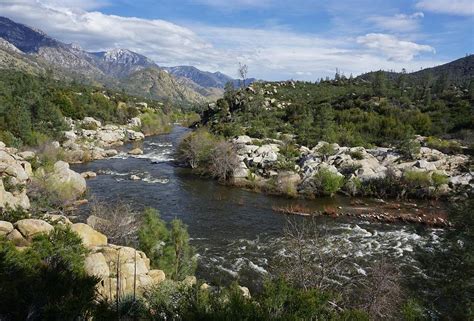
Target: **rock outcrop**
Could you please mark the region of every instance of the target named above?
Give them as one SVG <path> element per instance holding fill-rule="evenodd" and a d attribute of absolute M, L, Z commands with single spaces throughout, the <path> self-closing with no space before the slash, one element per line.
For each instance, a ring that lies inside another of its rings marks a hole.
<path fill-rule="evenodd" d="M 66 217 L 59 215 L 45 215 L 43 219 L 23 219 L 13 224 L 5 221 L 0 221 L 0 236 L 4 236 L 19 248 L 28 247 L 35 236 L 50 233 L 55 228 L 48 221 L 56 224 L 69 225 L 72 231 L 78 234 L 89 251 L 84 261 L 84 268 L 87 274 L 97 276 L 102 280 L 97 284 L 98 293 L 102 296 L 111 299 L 117 297 L 117 288 L 120 296 L 131 295 L 135 292 L 140 295 L 148 288 L 165 280 L 166 276 L 163 270 L 150 269 L 150 261 L 143 252 L 130 247 L 108 244 L 107 237 L 86 224 L 80 223 L 72 224 Z"/>
<path fill-rule="evenodd" d="M 294 146 L 298 153 L 288 159 L 288 155 L 282 154 L 281 150 L 285 148 L 285 143 L 280 140 L 260 140 L 245 136 L 240 136 L 232 140 L 241 164 L 234 171 L 233 176 L 236 181 L 261 181 L 276 180 L 278 186 L 285 185 L 289 186 L 293 185 L 300 191 L 304 191 L 307 185 L 311 185 L 313 178 L 323 168 L 337 175 L 346 177 L 348 181 L 366 182 L 383 179 L 390 175 L 400 179 L 408 172 L 425 172 L 430 178 L 433 173 L 445 177 L 449 184 L 442 184 L 437 187 L 437 192 L 445 195 L 459 188 L 474 188 L 474 173 L 464 171 L 469 161 L 469 157 L 465 155 L 448 155 L 434 149 L 422 147 L 417 159 L 409 161 L 404 159 L 396 149 L 379 147 L 370 149 L 362 147 L 342 147 L 336 144 L 328 144 L 322 141 L 312 149 L 302 146 Z M 291 168 L 281 169 L 282 161 L 293 164 Z"/>
<path fill-rule="evenodd" d="M 81 162 L 91 160 L 101 159 L 119 154 L 113 147 L 122 145 L 126 142 L 133 141 L 141 141 L 146 137 L 142 132 L 137 131 L 141 126 L 141 122 L 140 118 L 132 118 L 127 125 L 111 125 L 113 124 L 104 125 L 99 121 L 91 117 L 85 117 L 83 120 L 75 121 L 69 118 L 65 122 L 70 126 L 69 130 L 64 132 L 64 136 L 65 140 L 61 146 L 69 156 L 71 162 Z"/>
<path fill-rule="evenodd" d="M 32 175 L 32 171 L 31 164 L 24 159 L 34 157 L 34 153 L 20 153 L 14 148 L 7 148 L 4 143 L 0 142 L 0 209 L 11 208 L 22 208 L 27 209 L 31 206 L 27 195 L 25 186 L 29 182 Z"/>

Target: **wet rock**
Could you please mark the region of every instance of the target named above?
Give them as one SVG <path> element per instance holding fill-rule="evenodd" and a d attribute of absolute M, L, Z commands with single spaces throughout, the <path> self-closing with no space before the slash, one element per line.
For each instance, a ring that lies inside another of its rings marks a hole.
<path fill-rule="evenodd" d="M 127 153 L 130 155 L 141 155 L 143 154 L 143 150 L 139 148 L 136 148 L 131 150 Z"/>
<path fill-rule="evenodd" d="M 91 171 L 89 171 L 81 173 L 81 176 L 86 179 L 94 178 L 98 176 L 97 175 L 95 172 Z"/>

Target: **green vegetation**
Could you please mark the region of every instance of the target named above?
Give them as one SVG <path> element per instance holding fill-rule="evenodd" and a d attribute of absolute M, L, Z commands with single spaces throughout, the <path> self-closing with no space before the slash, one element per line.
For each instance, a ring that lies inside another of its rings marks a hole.
<path fill-rule="evenodd" d="M 364 146 L 396 144 L 407 140 L 415 134 L 437 136 L 473 129 L 473 102 L 466 87 L 470 84 L 464 83 L 454 85 L 448 82 L 446 86 L 437 86 L 436 82 L 429 78 L 407 78 L 402 74 L 387 78 L 382 71 L 361 78 L 349 79 L 339 75 L 336 80 L 322 80 L 316 83 L 300 82 L 272 83 L 254 83 L 251 90 L 233 90 L 226 93 L 223 99 L 203 112 L 202 120 L 213 132 L 227 136 L 246 134 L 257 138 L 274 137 L 276 133 L 294 134 L 298 144 L 313 147 L 321 140 L 346 146 Z"/>
<path fill-rule="evenodd" d="M 166 224 L 160 217 L 158 211 L 151 209 L 145 209 L 143 222 L 138 232 L 139 244 L 139 248 L 145 252 L 150 259 L 153 267 L 163 270 L 167 276 L 174 280 L 183 280 L 186 276 L 193 275 L 196 268 L 196 261 L 194 255 L 194 250 L 189 244 L 189 235 L 187 231 L 187 227 L 179 219 L 175 219 L 170 223 L 168 228 Z"/>
<path fill-rule="evenodd" d="M 330 170 L 326 168 L 322 168 L 315 174 L 314 178 L 316 193 L 319 194 L 327 195 L 331 196 L 335 193 L 340 190 L 344 183 L 344 176 L 339 175 L 330 171 Z"/>
<path fill-rule="evenodd" d="M 449 140 L 445 140 L 435 137 L 428 137 L 426 141 L 426 146 L 435 149 L 442 151 L 443 153 L 454 154 L 459 153 L 461 150 L 461 146 L 458 141 Z"/>
<path fill-rule="evenodd" d="M 7 320 L 25 320 L 33 318 L 39 320 L 72 320 L 78 318 L 87 318 L 94 307 L 95 293 L 95 286 L 100 280 L 86 275 L 83 268 L 83 262 L 86 251 L 79 236 L 67 229 L 56 226 L 55 230 L 48 236 L 40 236 L 35 238 L 30 247 L 22 251 L 17 250 L 11 243 L 2 239 L 0 241 L 0 301 L 0 318 Z"/>
<path fill-rule="evenodd" d="M 166 131 L 174 110 L 182 119 L 187 117 L 177 109 L 159 102 L 136 98 L 122 93 L 75 83 L 67 83 L 54 80 L 50 74 L 43 76 L 36 76 L 16 71 L 3 70 L 0 74 L 0 140 L 11 146 L 19 147 L 23 145 L 36 146 L 51 140 L 62 140 L 61 132 L 67 128 L 63 117 L 69 117 L 77 120 L 89 116 L 106 123 L 125 124 L 130 118 L 137 117 L 142 109 L 146 109 L 142 116 L 143 128 L 146 134 L 154 134 Z M 94 125 L 84 125 L 84 129 L 96 129 Z M 148 108 L 143 108 L 141 102 L 146 102 Z"/>
<path fill-rule="evenodd" d="M 440 240 L 435 242 L 429 246 L 418 249 L 418 258 L 421 262 L 426 276 L 413 280 L 413 291 L 424 294 L 422 303 L 434 313 L 434 319 L 449 320 L 472 320 L 474 316 L 474 274 L 474 200 L 472 196 L 465 202 L 453 205 L 453 209 L 450 213 L 450 221 L 454 224 L 454 228 L 447 230 Z"/>

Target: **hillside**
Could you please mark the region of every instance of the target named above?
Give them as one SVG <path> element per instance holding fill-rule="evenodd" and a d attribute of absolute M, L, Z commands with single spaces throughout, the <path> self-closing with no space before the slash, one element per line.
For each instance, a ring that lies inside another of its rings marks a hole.
<path fill-rule="evenodd" d="M 435 81 L 429 79 L 421 81 L 418 74 L 409 74 L 401 78 L 391 79 L 383 72 L 373 73 L 367 80 L 362 77 L 354 79 L 347 79 L 343 77 L 317 83 L 299 82 L 255 83 L 243 91 L 226 92 L 225 98 L 210 106 L 203 114 L 203 123 L 209 125 L 213 131 L 226 136 L 234 136 L 244 134 L 258 138 L 274 138 L 278 132 L 294 135 L 299 144 L 314 146 L 321 140 L 338 143 L 345 146 L 380 146 L 396 144 L 414 135 L 455 137 L 472 144 L 474 121 L 474 83 L 472 79 L 469 84 L 459 85 L 454 76 L 447 80 L 440 75 L 446 70 L 462 70 L 452 66 L 465 66 L 473 60 L 471 56 L 441 67 L 433 68 L 431 72 Z M 472 69 L 462 68 L 465 79 L 471 79 L 473 75 Z"/>
<path fill-rule="evenodd" d="M 384 71 L 386 78 L 393 80 L 397 80 L 403 77 L 408 81 L 415 82 L 422 82 L 429 79 L 431 81 L 435 82 L 441 79 L 447 83 L 459 85 L 467 85 L 474 77 L 474 55 L 470 55 L 442 65 L 441 65 L 411 73 L 404 73 L 388 72 Z M 357 77 L 361 79 L 369 80 L 374 76 L 376 72 L 370 72 Z"/>
<path fill-rule="evenodd" d="M 87 84 L 100 85 L 116 90 L 124 88 L 130 93 L 140 96 L 156 99 L 168 99 L 175 100 L 180 103 L 198 103 L 208 100 L 207 95 L 215 98 L 213 90 L 208 92 L 204 90 L 196 91 L 193 87 L 181 82 L 177 82 L 173 76 L 154 77 L 152 91 L 148 85 L 149 79 L 147 75 L 155 73 L 145 69 L 161 70 L 151 59 L 126 49 L 114 49 L 104 52 L 88 53 L 76 45 L 63 43 L 52 38 L 40 31 L 15 22 L 7 18 L 0 17 L 0 69 L 14 69 L 35 74 L 40 74 L 50 69 L 58 79 L 79 81 Z M 139 83 L 141 78 L 147 83 Z M 140 72 L 145 72 L 141 76 Z"/>

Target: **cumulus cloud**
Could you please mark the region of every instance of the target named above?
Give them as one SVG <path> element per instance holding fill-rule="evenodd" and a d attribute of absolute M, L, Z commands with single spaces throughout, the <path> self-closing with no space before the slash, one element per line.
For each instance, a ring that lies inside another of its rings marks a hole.
<path fill-rule="evenodd" d="M 416 5 L 416 7 L 421 9 L 438 13 L 450 14 L 457 15 L 464 15 L 468 16 L 470 15 L 474 15 L 474 2 L 471 0 L 425 0 L 419 1 Z"/>
<path fill-rule="evenodd" d="M 372 22 L 378 27 L 387 30 L 398 32 L 405 32 L 412 31 L 418 29 L 420 20 L 425 15 L 421 12 L 417 12 L 410 15 L 404 14 L 397 14 L 393 16 L 373 16 L 368 19 Z"/>
<path fill-rule="evenodd" d="M 80 6 L 64 6 L 65 1 L 53 0 L 12 0 L 0 2 L 0 13 L 15 20 L 43 30 L 51 36 L 68 43 L 75 42 L 88 51 L 100 51 L 116 48 L 126 48 L 148 56 L 162 66 L 183 65 L 193 65 L 203 70 L 224 72 L 232 76 L 237 76 L 237 66 L 240 61 L 249 65 L 249 76 L 271 80 L 295 79 L 314 80 L 318 77 L 333 76 L 337 67 L 347 74 L 357 74 L 376 69 L 414 70 L 440 63 L 431 59 L 414 61 L 413 57 L 422 52 L 434 52 L 433 48 L 405 41 L 386 35 L 367 35 L 358 39 L 329 37 L 300 33 L 276 26 L 257 29 L 245 28 L 230 28 L 196 24 L 180 25 L 165 20 L 128 17 L 104 14 L 98 11 L 89 11 Z M 82 6 L 93 7 L 106 3 L 98 0 L 80 2 Z"/>
<path fill-rule="evenodd" d="M 435 53 L 435 49 L 433 47 L 426 45 L 421 45 L 410 41 L 400 40 L 396 36 L 385 34 L 375 33 L 371 33 L 357 38 L 357 42 L 369 48 L 382 53 L 390 59 L 388 60 L 405 62 L 410 61 L 417 55 L 424 52 Z"/>
<path fill-rule="evenodd" d="M 230 1 L 216 0 L 191 0 L 193 2 L 210 6 L 215 7 L 221 9 L 228 9 L 245 8 L 266 7 L 272 4 L 275 0 L 234 0 Z"/>

